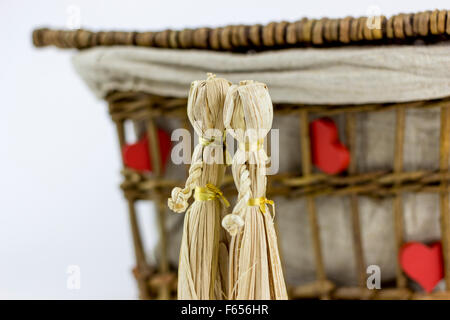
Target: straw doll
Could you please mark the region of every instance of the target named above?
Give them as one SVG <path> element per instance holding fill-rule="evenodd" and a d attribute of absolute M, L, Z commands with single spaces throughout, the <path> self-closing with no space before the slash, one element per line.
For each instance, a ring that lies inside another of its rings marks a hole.
<path fill-rule="evenodd" d="M 224 217 L 222 224 L 232 237 L 229 250 L 229 278 L 228 299 L 288 299 L 278 250 L 277 239 L 272 216 L 268 206 L 273 206 L 273 201 L 266 199 L 266 170 L 267 156 L 263 147 L 264 139 L 272 127 L 273 111 L 272 102 L 265 84 L 252 81 L 244 81 L 237 85 L 232 86 L 227 95 L 224 108 L 224 121 L 226 129 L 237 141 L 239 147 L 233 158 L 232 167 L 233 178 L 239 193 L 237 202 L 232 212 Z"/>
<path fill-rule="evenodd" d="M 227 253 L 223 254 L 223 250 L 227 250 L 224 243 L 219 243 L 224 237 L 220 222 L 224 207 L 229 205 L 219 189 L 225 170 L 223 142 L 224 129 L 223 118 L 223 105 L 230 84 L 226 79 L 217 78 L 209 73 L 207 80 L 193 82 L 189 94 L 187 109 L 188 117 L 196 133 L 199 137 L 199 141 L 194 150 L 189 175 L 183 188 L 174 188 L 168 201 L 168 205 L 171 210 L 181 213 L 187 210 L 185 217 L 183 234 L 180 252 L 178 278 L 178 299 L 222 299 L 226 290 L 221 283 L 226 284 L 226 275 L 221 275 L 219 271 L 219 250 L 227 259 Z M 194 200 L 188 210 L 188 201 L 194 191 Z M 221 263 L 227 264 L 227 260 Z"/>

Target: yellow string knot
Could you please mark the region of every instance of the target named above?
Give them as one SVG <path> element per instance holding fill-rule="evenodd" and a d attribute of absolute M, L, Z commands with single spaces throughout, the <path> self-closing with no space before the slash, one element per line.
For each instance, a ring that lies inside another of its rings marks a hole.
<path fill-rule="evenodd" d="M 220 200 L 226 207 L 230 207 L 230 204 L 223 194 L 223 192 L 218 188 L 212 184 L 207 183 L 205 187 L 201 187 L 197 186 L 195 189 L 194 198 L 197 201 L 208 201 L 216 199 L 216 198 Z"/>
<path fill-rule="evenodd" d="M 239 148 L 243 151 L 249 152 L 250 151 L 258 151 L 263 147 L 264 143 L 264 139 L 259 139 L 256 143 L 254 142 L 240 142 L 239 144 Z"/>
<path fill-rule="evenodd" d="M 200 144 L 204 146 L 208 146 L 212 144 L 212 143 L 216 141 L 215 137 L 214 136 L 210 138 L 199 136 L 199 140 Z"/>
<path fill-rule="evenodd" d="M 262 213 L 266 213 L 266 204 L 271 205 L 273 209 L 274 214 L 275 216 L 275 204 L 273 200 L 270 200 L 265 197 L 261 197 L 257 198 L 253 198 L 249 199 L 248 204 L 248 206 L 258 206 L 260 210 Z"/>

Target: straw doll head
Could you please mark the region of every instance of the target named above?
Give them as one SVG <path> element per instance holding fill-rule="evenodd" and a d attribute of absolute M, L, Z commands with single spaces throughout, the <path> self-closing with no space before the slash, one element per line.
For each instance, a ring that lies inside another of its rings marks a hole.
<path fill-rule="evenodd" d="M 222 143 L 224 127 L 223 120 L 223 105 L 225 96 L 230 84 L 227 80 L 221 78 L 217 78 L 212 74 L 208 74 L 207 80 L 196 81 L 192 82 L 189 94 L 187 108 L 187 115 L 194 129 L 200 140 L 194 150 L 188 177 L 184 188 L 177 187 L 173 189 L 171 196 L 168 201 L 168 205 L 171 210 L 181 213 L 187 209 L 189 200 L 195 187 L 203 184 L 210 183 L 216 185 L 220 184 L 223 174 L 208 174 L 208 172 L 202 172 L 202 170 L 208 170 L 208 166 L 202 169 L 204 163 L 223 163 L 223 152 Z M 201 181 L 209 178 L 211 181 Z M 224 170 L 221 166 L 219 169 Z"/>

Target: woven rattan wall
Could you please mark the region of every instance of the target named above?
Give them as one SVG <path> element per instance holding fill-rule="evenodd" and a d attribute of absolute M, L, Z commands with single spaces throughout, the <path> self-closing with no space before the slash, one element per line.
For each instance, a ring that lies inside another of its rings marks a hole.
<path fill-rule="evenodd" d="M 306 197 L 316 266 L 317 280 L 310 284 L 289 288 L 290 298 L 382 299 L 435 298 L 450 298 L 450 292 L 440 292 L 427 295 L 415 293 L 407 288 L 407 281 L 401 269 L 397 270 L 396 287 L 379 290 L 368 290 L 366 286 L 366 271 L 359 219 L 358 204 L 358 196 L 392 197 L 396 245 L 399 249 L 403 244 L 403 223 L 402 192 L 434 192 L 440 194 L 442 242 L 445 254 L 446 286 L 450 288 L 449 251 L 450 231 L 448 185 L 450 174 L 448 170 L 450 147 L 450 99 L 395 104 L 378 104 L 347 106 L 274 105 L 275 114 L 287 113 L 298 117 L 301 139 L 302 173 L 298 175 L 281 174 L 268 177 L 268 196 Z M 345 174 L 336 176 L 312 173 L 308 126 L 310 115 L 333 115 L 338 113 L 345 114 L 347 142 L 352 158 L 355 152 L 356 113 L 367 112 L 383 112 L 396 109 L 395 151 L 395 158 L 391 171 L 358 173 L 354 160 Z M 168 181 L 160 175 L 160 165 L 156 165 L 155 175 L 150 176 L 125 168 L 123 171 L 124 181 L 121 186 L 129 203 L 136 253 L 137 265 L 136 274 L 140 287 L 142 297 L 167 297 L 168 292 L 174 294 L 176 277 L 174 272 L 169 269 L 165 244 L 169 236 L 163 228 L 166 202 L 172 187 L 181 185 L 183 181 Z M 320 232 L 315 204 L 315 196 L 323 195 L 349 197 L 351 202 L 351 219 L 356 270 L 358 271 L 359 286 L 339 288 L 327 279 L 323 261 L 320 239 Z M 160 97 L 143 93 L 129 92 L 116 92 L 110 94 L 107 99 L 111 116 L 117 127 L 120 144 L 124 144 L 125 139 L 124 122 L 128 120 L 146 120 L 153 163 L 159 162 L 158 145 L 154 120 L 159 117 L 177 117 L 186 122 L 186 99 Z M 405 122 L 405 111 L 409 108 L 439 108 L 441 112 L 440 171 L 435 172 L 420 171 L 408 172 L 403 171 L 403 153 Z M 146 263 L 135 215 L 134 202 L 140 200 L 152 200 L 158 202 L 162 253 L 159 268 L 149 273 L 150 268 Z M 227 194 L 234 192 L 232 176 L 227 176 L 223 188 Z"/>

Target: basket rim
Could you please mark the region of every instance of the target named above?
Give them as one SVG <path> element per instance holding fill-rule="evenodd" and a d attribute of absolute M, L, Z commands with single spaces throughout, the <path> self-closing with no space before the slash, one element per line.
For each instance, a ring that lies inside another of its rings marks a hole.
<path fill-rule="evenodd" d="M 35 47 L 55 46 L 61 48 L 84 49 L 99 46 L 132 46 L 183 49 L 194 49 L 218 51 L 231 51 L 244 52 L 252 50 L 257 51 L 277 50 L 287 48 L 322 47 L 335 47 L 351 45 L 370 45 L 413 44 L 419 41 L 427 43 L 443 42 L 450 39 L 450 10 L 436 10 L 406 14 L 402 13 L 394 15 L 388 18 L 384 16 L 366 17 L 355 17 L 311 19 L 305 18 L 292 22 L 273 22 L 263 25 L 259 24 L 249 25 L 231 25 L 213 28 L 202 27 L 193 29 L 152 31 L 143 32 L 101 31 L 96 32 L 82 29 L 72 30 L 63 30 L 44 28 L 35 29 L 32 36 Z"/>

